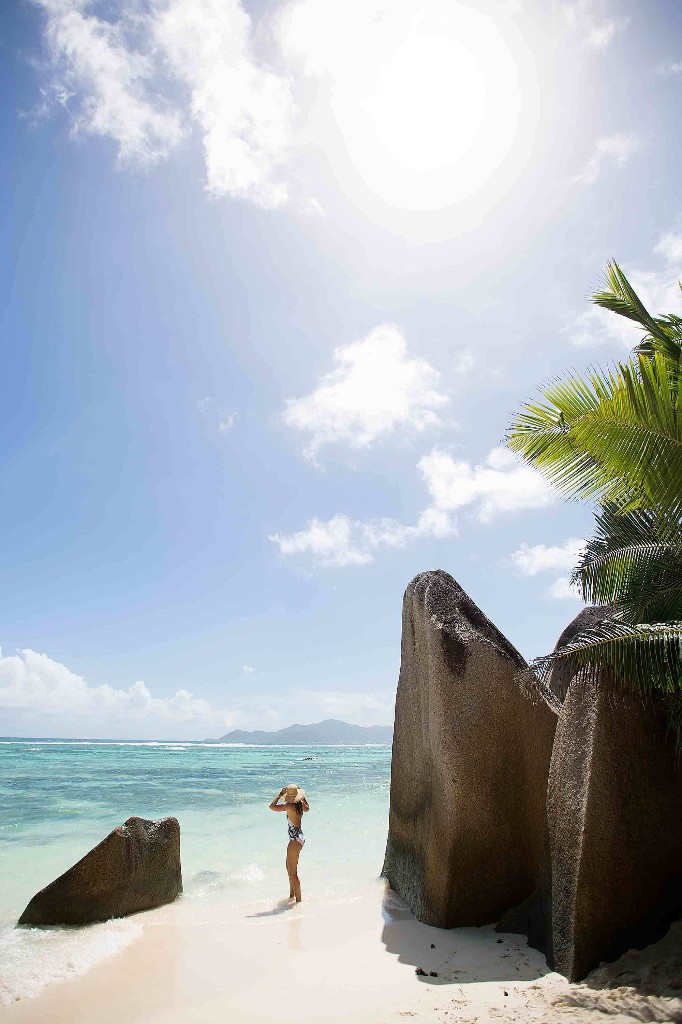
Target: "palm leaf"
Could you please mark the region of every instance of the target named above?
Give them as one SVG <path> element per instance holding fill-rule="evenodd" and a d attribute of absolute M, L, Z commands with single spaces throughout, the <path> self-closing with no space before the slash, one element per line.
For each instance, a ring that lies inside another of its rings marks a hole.
<path fill-rule="evenodd" d="M 577 672 L 597 673 L 617 686 L 665 703 L 678 749 L 682 753 L 682 419 L 679 412 L 682 318 L 673 314 L 657 317 L 651 316 L 615 260 L 607 266 L 606 288 L 593 296 L 594 303 L 638 324 L 645 333 L 630 360 L 605 371 L 598 370 L 553 381 L 541 390 L 541 399 L 526 404 L 513 419 L 507 438 L 508 446 L 532 464 L 568 498 L 590 498 L 602 504 L 594 537 L 588 542 L 573 576 L 585 598 L 604 608 L 601 623 L 583 630 L 551 654 L 536 660 L 524 674 L 525 687 L 557 705 Z"/>
<path fill-rule="evenodd" d="M 650 356 L 656 352 L 679 363 L 682 340 L 682 319 L 673 315 L 669 315 L 658 318 L 652 317 L 633 289 L 617 262 L 613 261 L 608 264 L 606 274 L 607 289 L 594 294 L 591 299 L 595 304 L 627 318 L 639 324 L 647 333 L 636 348 L 637 353 Z"/>
<path fill-rule="evenodd" d="M 611 673 L 617 685 L 641 695 L 682 695 L 682 622 L 643 624 L 632 625 L 612 616 L 594 628 L 584 630 L 551 654 L 535 660 L 521 675 L 526 687 L 534 684 L 543 689 L 548 687 L 553 670 L 558 666 L 570 670 L 570 679 L 582 669 Z"/>
<path fill-rule="evenodd" d="M 600 605 L 613 604 L 618 606 L 621 618 L 631 623 L 682 619 L 682 540 L 677 530 L 672 536 L 666 526 L 660 524 L 656 515 L 646 509 L 623 512 L 613 505 L 607 505 L 595 515 L 596 534 L 587 542 L 571 580 L 578 588 L 587 602 Z"/>
<path fill-rule="evenodd" d="M 586 378 L 575 376 L 548 385 L 543 392 L 544 402 L 526 404 L 513 420 L 507 439 L 510 448 L 520 453 L 556 486 L 560 492 L 574 498 L 591 498 L 630 507 L 661 507 L 668 522 L 679 520 L 682 510 L 682 433 L 678 409 L 679 368 L 656 352 L 651 358 L 641 356 L 613 369 L 607 374 L 593 372 Z"/>

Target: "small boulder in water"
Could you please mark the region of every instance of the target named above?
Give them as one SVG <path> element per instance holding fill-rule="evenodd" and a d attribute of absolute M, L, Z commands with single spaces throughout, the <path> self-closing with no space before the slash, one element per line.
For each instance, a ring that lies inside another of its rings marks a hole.
<path fill-rule="evenodd" d="M 180 825 L 174 816 L 154 821 L 132 816 L 124 824 L 116 828 L 78 862 L 34 896 L 19 919 L 19 925 L 80 925 L 122 916 L 157 907 L 173 901 L 182 891 L 180 852 Z"/>

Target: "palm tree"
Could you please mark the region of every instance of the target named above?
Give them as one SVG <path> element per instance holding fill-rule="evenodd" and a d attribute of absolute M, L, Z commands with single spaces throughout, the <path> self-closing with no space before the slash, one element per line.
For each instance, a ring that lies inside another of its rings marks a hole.
<path fill-rule="evenodd" d="M 618 684 L 647 696 L 665 698 L 678 745 L 682 750 L 682 409 L 679 405 L 682 346 L 682 318 L 672 315 L 652 318 L 615 261 L 607 269 L 607 289 L 592 296 L 595 303 L 637 323 L 645 333 L 630 359 L 605 372 L 596 370 L 552 382 L 542 390 L 540 402 L 526 403 L 513 419 L 506 442 L 549 479 L 565 497 L 598 501 L 595 536 L 588 542 L 572 577 L 586 601 L 605 606 L 605 617 L 599 625 L 583 631 L 557 651 L 534 662 L 530 671 L 535 684 L 544 687 L 552 671 L 574 672 L 581 668 L 608 669 Z"/>

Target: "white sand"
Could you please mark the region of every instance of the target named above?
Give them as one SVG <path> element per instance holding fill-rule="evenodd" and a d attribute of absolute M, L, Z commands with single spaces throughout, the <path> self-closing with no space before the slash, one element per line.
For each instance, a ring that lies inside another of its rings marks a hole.
<path fill-rule="evenodd" d="M 211 900 L 181 900 L 171 906 L 136 917 L 143 925 L 142 934 L 131 945 L 79 978 L 50 985 L 35 999 L 24 999 L 0 1010 L 1 1024 L 80 1024 L 114 1024 L 212 1022 L 247 1024 L 279 1021 L 300 1024 L 394 1024 L 398 1022 L 573 1021 L 682 1021 L 682 1001 L 675 999 L 637 996 L 631 987 L 597 992 L 586 986 L 571 986 L 557 974 L 548 972 L 543 956 L 526 946 L 523 936 L 498 936 L 491 928 L 442 931 L 419 924 L 394 895 L 378 886 L 352 900 L 321 903 L 313 898 L 300 905 L 238 907 Z M 437 977 L 416 977 L 415 967 L 437 972 Z M 637 974 L 632 962 L 628 982 Z M 679 950 L 680 932 L 672 945 Z"/>

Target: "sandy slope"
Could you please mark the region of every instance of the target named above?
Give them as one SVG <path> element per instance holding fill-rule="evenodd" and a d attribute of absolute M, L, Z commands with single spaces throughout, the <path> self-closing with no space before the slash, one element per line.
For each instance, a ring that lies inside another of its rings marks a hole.
<path fill-rule="evenodd" d="M 79 979 L 50 985 L 40 996 L 0 1009 L 1 1024 L 97 1022 L 103 1024 L 214 1022 L 232 1021 L 248 1024 L 277 1021 L 301 1024 L 394 1024 L 398 1022 L 571 1021 L 682 1021 L 682 1002 L 669 981 L 681 980 L 682 924 L 659 945 L 595 973 L 584 986 L 571 986 L 557 974 L 548 972 L 543 958 L 518 936 L 497 936 L 491 928 L 442 931 L 419 924 L 395 896 L 378 886 L 354 899 L 336 902 L 309 901 L 297 907 L 287 903 L 237 908 L 222 902 L 183 899 L 172 906 L 137 917 L 145 924 L 142 935 L 127 948 Z M 641 996 L 631 987 L 634 981 L 655 994 Z M 417 977 L 415 967 L 436 972 L 437 976 Z"/>

